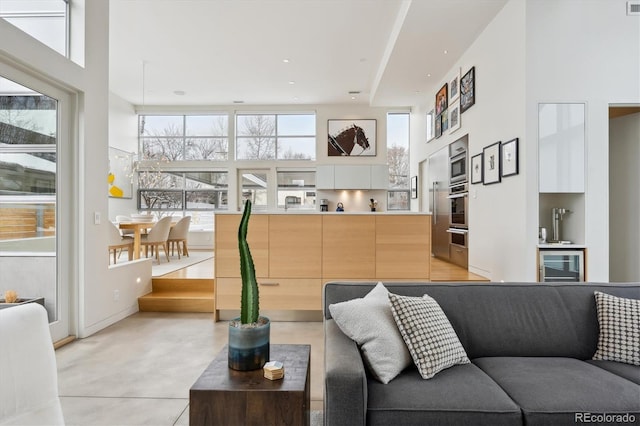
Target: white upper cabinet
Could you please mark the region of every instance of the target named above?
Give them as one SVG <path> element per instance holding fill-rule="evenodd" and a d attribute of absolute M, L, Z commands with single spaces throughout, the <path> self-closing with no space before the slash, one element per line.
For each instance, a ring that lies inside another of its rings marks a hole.
<path fill-rule="evenodd" d="M 335 184 L 334 175 L 334 165 L 318 165 L 316 169 L 316 188 L 321 190 L 326 189 L 334 189 Z"/>
<path fill-rule="evenodd" d="M 389 188 L 389 166 L 386 164 L 377 164 L 375 165 L 371 165 L 371 184 L 370 189 L 376 189 L 385 190 Z"/>
<path fill-rule="evenodd" d="M 339 165 L 335 165 L 335 174 L 334 176 L 335 180 L 334 184 L 336 189 L 370 189 L 371 185 L 371 165 L 351 165 L 347 166 Z"/>
<path fill-rule="evenodd" d="M 316 169 L 316 188 L 321 190 L 326 189 L 334 189 L 338 190 L 347 189 L 361 190 L 378 189 L 388 190 L 389 180 L 389 172 L 388 165 L 384 164 L 377 164 L 373 165 L 318 165 Z"/>
<path fill-rule="evenodd" d="M 538 131 L 539 166 L 539 193 L 583 193 L 585 189 L 585 104 L 560 103 L 550 104 L 539 104 Z"/>

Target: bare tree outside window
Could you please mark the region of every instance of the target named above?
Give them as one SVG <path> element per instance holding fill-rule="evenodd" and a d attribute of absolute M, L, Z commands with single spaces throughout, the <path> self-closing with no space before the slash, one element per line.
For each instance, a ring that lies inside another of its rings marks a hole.
<path fill-rule="evenodd" d="M 271 160 L 276 158 L 275 119 L 275 115 L 244 115 L 238 117 L 238 121 L 239 125 L 237 141 L 237 158 L 241 159 L 264 160 Z"/>
<path fill-rule="evenodd" d="M 172 124 L 168 124 L 161 132 L 158 132 L 151 137 L 145 137 L 142 144 L 143 158 L 146 159 L 157 159 L 155 160 L 165 159 L 169 161 L 175 161 L 183 159 L 184 141 L 183 130 Z"/>
<path fill-rule="evenodd" d="M 402 146 L 394 145 L 390 147 L 389 146 L 387 151 L 389 168 L 389 172 L 390 188 L 409 188 L 409 156 L 406 148 Z"/>

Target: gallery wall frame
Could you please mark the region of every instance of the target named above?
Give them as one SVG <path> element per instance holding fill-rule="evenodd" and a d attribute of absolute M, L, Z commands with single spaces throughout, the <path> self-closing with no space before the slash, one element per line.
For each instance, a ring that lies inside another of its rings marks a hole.
<path fill-rule="evenodd" d="M 450 106 L 453 101 L 458 100 L 460 93 L 460 69 L 457 69 L 455 73 L 449 80 L 448 86 L 449 96 L 449 100 L 448 102 Z"/>
<path fill-rule="evenodd" d="M 501 142 L 499 141 L 487 146 L 483 150 L 483 184 L 488 185 L 501 182 Z"/>
<path fill-rule="evenodd" d="M 435 101 L 435 109 L 436 115 L 440 115 L 447 109 L 448 103 L 448 85 L 446 82 L 436 94 Z"/>
<path fill-rule="evenodd" d="M 435 128 L 434 126 L 435 132 L 435 138 L 440 138 L 438 137 L 442 136 L 442 115 L 439 115 L 435 116 Z"/>
<path fill-rule="evenodd" d="M 475 65 L 465 73 L 460 80 L 460 112 L 463 113 L 475 104 Z"/>
<path fill-rule="evenodd" d="M 515 175 L 519 174 L 519 168 L 518 137 L 511 140 L 501 144 L 501 176 L 506 177 Z"/>
<path fill-rule="evenodd" d="M 483 159 L 483 153 L 479 153 L 471 157 L 471 184 L 478 184 L 483 183 L 483 166 L 484 168 Z"/>
<path fill-rule="evenodd" d="M 376 143 L 377 121 L 374 119 L 328 119 L 328 142 L 327 149 L 328 156 L 376 156 Z"/>
<path fill-rule="evenodd" d="M 449 105 L 448 110 L 448 118 L 449 128 L 450 134 L 461 128 L 461 120 L 460 105 L 459 101 L 455 101 L 454 103 Z"/>

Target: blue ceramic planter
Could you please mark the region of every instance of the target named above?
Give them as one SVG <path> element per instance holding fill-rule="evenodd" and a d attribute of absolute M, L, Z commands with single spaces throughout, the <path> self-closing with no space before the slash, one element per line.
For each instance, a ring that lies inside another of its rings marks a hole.
<path fill-rule="evenodd" d="M 263 367 L 265 363 L 269 361 L 270 335 L 270 322 L 268 318 L 260 316 L 257 324 L 245 325 L 241 325 L 239 317 L 229 322 L 228 364 L 231 369 L 243 371 L 247 371 L 259 369 Z"/>

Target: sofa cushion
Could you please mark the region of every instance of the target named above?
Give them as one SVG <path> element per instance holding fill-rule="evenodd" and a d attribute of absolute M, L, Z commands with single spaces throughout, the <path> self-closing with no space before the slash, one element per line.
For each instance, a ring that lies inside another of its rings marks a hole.
<path fill-rule="evenodd" d="M 623 298 L 596 291 L 595 295 L 597 314 L 600 330 L 597 349 L 593 357 L 594 360 L 615 361 L 640 366 L 640 300 Z"/>
<path fill-rule="evenodd" d="M 343 333 L 356 342 L 361 349 L 363 358 L 374 377 L 383 383 L 387 383 L 395 377 L 405 368 L 412 364 L 412 359 L 393 318 L 387 290 L 382 283 L 378 283 L 365 297 L 353 299 L 349 301 L 333 304 L 329 308 L 333 318 Z"/>
<path fill-rule="evenodd" d="M 632 413 L 637 419 L 640 414 L 640 387 L 630 381 L 583 361 L 570 358 L 546 357 L 484 357 L 471 361 L 492 378 L 522 409 L 525 423 L 529 426 L 542 425 L 576 424 L 576 413 Z"/>
<path fill-rule="evenodd" d="M 442 370 L 457 364 L 465 364 L 470 362 L 455 332 L 446 316 L 436 301 L 426 294 L 421 298 L 402 296 L 389 293 L 388 297 L 391 302 L 391 310 L 398 328 L 421 375 L 425 379 L 429 379 Z"/>
<path fill-rule="evenodd" d="M 519 408 L 500 387 L 474 364 L 463 364 L 444 370 L 429 380 L 423 380 L 415 367 L 407 368 L 389 384 L 383 385 L 369 377 L 368 381 L 367 425 L 487 425 L 522 425 L 522 416 Z"/>
<path fill-rule="evenodd" d="M 606 370 L 612 373 L 627 379 L 635 383 L 640 385 L 640 366 L 638 366 L 612 361 L 588 360 L 586 362 Z"/>

